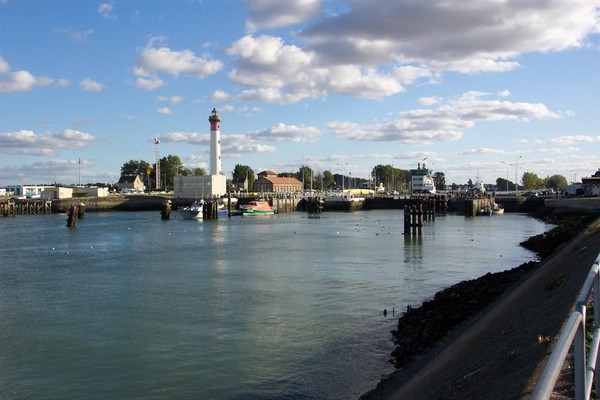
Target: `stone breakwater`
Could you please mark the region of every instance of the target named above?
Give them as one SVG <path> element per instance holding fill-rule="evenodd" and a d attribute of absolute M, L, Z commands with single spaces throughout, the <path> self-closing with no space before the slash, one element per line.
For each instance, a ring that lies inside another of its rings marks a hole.
<path fill-rule="evenodd" d="M 395 347 L 390 361 L 398 368 L 404 367 L 418 356 L 431 348 L 450 332 L 454 328 L 482 310 L 507 289 L 537 267 L 539 262 L 531 261 L 512 269 L 496 273 L 489 273 L 477 279 L 461 282 L 437 293 L 434 298 L 426 301 L 419 307 L 414 308 L 409 306 L 404 314 L 399 318 L 397 329 L 392 332 Z M 596 219 L 598 215 L 560 215 L 543 217 L 544 221 L 558 225 L 548 232 L 533 237 L 520 244 L 530 250 L 536 252 L 541 259 L 548 257 L 557 247 L 573 238 Z"/>

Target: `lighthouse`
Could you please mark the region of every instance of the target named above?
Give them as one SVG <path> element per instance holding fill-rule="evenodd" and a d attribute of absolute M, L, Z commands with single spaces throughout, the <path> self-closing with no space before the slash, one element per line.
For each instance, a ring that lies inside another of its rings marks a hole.
<path fill-rule="evenodd" d="M 208 119 L 210 123 L 210 175 L 222 175 L 221 164 L 221 156 L 220 133 L 220 123 L 221 119 L 215 107 Z"/>
<path fill-rule="evenodd" d="M 220 134 L 220 124 L 221 118 L 215 107 L 208 118 L 210 125 L 210 174 L 199 176 L 195 175 L 185 176 L 176 174 L 174 178 L 174 198 L 195 199 L 203 199 L 219 197 L 227 193 L 227 186 L 226 177 L 222 172 Z"/>

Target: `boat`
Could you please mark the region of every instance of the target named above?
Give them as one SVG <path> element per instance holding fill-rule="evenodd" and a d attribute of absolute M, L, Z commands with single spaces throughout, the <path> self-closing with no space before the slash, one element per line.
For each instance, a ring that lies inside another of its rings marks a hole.
<path fill-rule="evenodd" d="M 493 214 L 498 215 L 504 214 L 504 208 L 501 204 L 495 203 L 494 203 L 492 207 L 492 212 Z"/>
<path fill-rule="evenodd" d="M 355 195 L 351 189 L 345 191 L 339 192 L 334 192 L 324 196 L 323 203 L 323 210 L 328 211 L 351 211 L 361 209 L 365 200 L 365 197 L 359 195 Z"/>
<path fill-rule="evenodd" d="M 248 203 L 248 204 L 240 206 L 241 211 L 243 216 L 250 215 L 271 215 L 276 213 L 276 210 L 270 205 L 268 201 L 261 199 L 253 200 Z"/>
<path fill-rule="evenodd" d="M 189 206 L 182 207 L 178 210 L 181 215 L 183 219 L 203 219 L 203 211 L 204 201 L 200 200 L 196 201 Z"/>
<path fill-rule="evenodd" d="M 427 168 L 423 161 L 423 166 L 419 162 L 417 169 L 410 169 L 412 186 L 412 193 L 436 194 L 435 182 L 432 174 L 432 170 Z"/>

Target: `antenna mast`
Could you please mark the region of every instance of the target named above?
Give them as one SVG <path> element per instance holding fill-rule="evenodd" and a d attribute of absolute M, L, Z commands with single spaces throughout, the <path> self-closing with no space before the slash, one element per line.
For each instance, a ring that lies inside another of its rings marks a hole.
<path fill-rule="evenodd" d="M 158 137 L 154 137 L 155 151 L 155 175 L 156 189 L 158 190 L 160 187 L 160 148 L 159 150 L 160 141 Z"/>

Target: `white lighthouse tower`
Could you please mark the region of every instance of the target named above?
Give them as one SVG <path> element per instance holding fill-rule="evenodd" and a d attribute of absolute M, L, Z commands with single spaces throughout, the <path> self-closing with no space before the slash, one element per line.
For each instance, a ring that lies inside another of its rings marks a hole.
<path fill-rule="evenodd" d="M 196 199 L 201 198 L 205 199 L 217 197 L 226 194 L 226 177 L 222 174 L 220 132 L 220 123 L 221 119 L 215 107 L 208 119 L 210 123 L 210 175 L 198 176 L 188 176 L 176 175 L 174 178 L 174 198 L 180 198 Z"/>
<path fill-rule="evenodd" d="M 221 119 L 215 107 L 208 119 L 210 123 L 210 175 L 222 175 L 221 164 L 221 157 L 220 134 L 220 123 Z"/>

